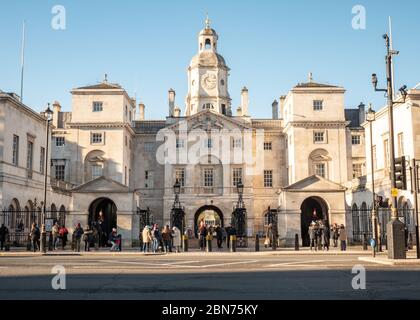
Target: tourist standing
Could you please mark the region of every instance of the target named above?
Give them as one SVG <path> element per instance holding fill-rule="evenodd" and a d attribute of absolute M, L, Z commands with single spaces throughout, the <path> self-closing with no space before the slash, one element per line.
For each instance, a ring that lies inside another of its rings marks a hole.
<path fill-rule="evenodd" d="M 218 249 L 222 249 L 223 237 L 223 233 L 222 228 L 218 225 L 217 225 L 215 230 L 216 232 L 217 245 Z"/>
<path fill-rule="evenodd" d="M 175 225 L 172 229 L 173 246 L 178 254 L 182 245 L 181 232 Z"/>
<path fill-rule="evenodd" d="M 31 229 L 30 235 L 32 243 L 33 252 L 40 250 L 40 231 L 36 223 L 34 222 Z"/>
<path fill-rule="evenodd" d="M 343 224 L 340 227 L 339 233 L 339 237 L 341 245 L 341 251 L 346 251 L 346 245 L 347 237 L 346 230 Z"/>
<path fill-rule="evenodd" d="M 338 246 L 339 232 L 339 228 L 337 224 L 338 223 L 334 223 L 333 227 L 332 228 L 332 232 L 333 244 L 336 249 Z"/>
<path fill-rule="evenodd" d="M 57 250 L 57 246 L 59 241 L 60 234 L 59 236 L 59 230 L 60 228 L 58 222 L 56 222 L 53 226 L 51 231 L 52 235 L 53 243 L 53 250 Z"/>
<path fill-rule="evenodd" d="M 80 223 L 79 222 L 76 226 L 75 231 L 74 229 L 73 235 L 75 243 L 75 250 L 76 252 L 80 252 L 81 243 L 81 239 L 84 232 L 83 228 L 82 228 Z"/>
<path fill-rule="evenodd" d="M 143 230 L 142 231 L 142 241 L 143 245 L 142 249 L 144 253 L 149 252 L 150 250 L 150 245 L 152 241 L 152 236 L 151 231 L 149 226 L 145 226 Z"/>
<path fill-rule="evenodd" d="M 324 251 L 329 251 L 330 241 L 330 230 L 328 226 L 326 221 L 325 220 L 322 224 L 321 229 L 321 234 L 322 240 L 321 238 L 322 243 L 322 247 Z"/>
<path fill-rule="evenodd" d="M 67 229 L 65 226 L 66 225 L 64 225 L 60 228 L 59 233 L 61 240 L 62 251 L 63 250 L 64 250 L 67 243 L 68 230 Z"/>
<path fill-rule="evenodd" d="M 88 251 L 90 251 L 90 245 L 92 241 L 93 233 L 93 232 L 88 225 L 84 230 L 83 235 L 83 240 L 85 243 L 85 252 Z"/>
<path fill-rule="evenodd" d="M 313 221 L 309 227 L 308 234 L 309 234 L 310 244 L 310 249 L 312 252 L 314 248 L 316 252 L 317 250 L 317 226 L 316 222 Z"/>
<path fill-rule="evenodd" d="M 171 233 L 172 233 L 169 226 L 167 224 L 163 229 L 162 233 L 163 247 L 165 252 L 167 253 L 172 252 L 171 243 Z"/>
<path fill-rule="evenodd" d="M 159 229 L 159 225 L 157 224 L 155 224 L 152 231 L 153 245 L 153 253 L 157 253 L 158 252 L 161 240 L 161 235 Z"/>
<path fill-rule="evenodd" d="M 206 240 L 207 233 L 207 229 L 205 225 L 204 221 L 201 221 L 199 229 L 199 234 L 200 248 L 203 252 L 205 250 Z"/>

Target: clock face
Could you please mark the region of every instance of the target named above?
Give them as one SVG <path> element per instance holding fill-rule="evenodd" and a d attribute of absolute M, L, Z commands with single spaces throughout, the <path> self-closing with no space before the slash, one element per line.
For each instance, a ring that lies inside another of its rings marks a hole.
<path fill-rule="evenodd" d="M 201 81 L 203 88 L 210 90 L 214 89 L 216 87 L 217 81 L 216 75 L 212 73 L 206 73 L 206 74 L 202 76 L 202 80 Z"/>

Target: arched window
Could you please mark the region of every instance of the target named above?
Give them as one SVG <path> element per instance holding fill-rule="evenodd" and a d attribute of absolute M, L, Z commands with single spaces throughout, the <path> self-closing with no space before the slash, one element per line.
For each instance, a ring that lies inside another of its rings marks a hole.
<path fill-rule="evenodd" d="M 327 150 L 322 149 L 317 149 L 313 151 L 312 151 L 310 155 L 308 160 L 309 166 L 308 170 L 310 175 L 317 175 L 322 177 L 328 179 L 329 163 L 332 160 Z"/>
<path fill-rule="evenodd" d="M 410 226 L 412 223 L 411 215 L 411 211 L 408 203 L 406 202 L 405 202 L 402 209 L 403 216 L 405 225 L 408 226 Z"/>
<path fill-rule="evenodd" d="M 106 173 L 106 165 L 105 152 L 104 152 L 100 150 L 94 150 L 90 152 L 86 156 L 85 160 L 84 167 L 85 182 L 90 181 L 105 175 Z"/>
<path fill-rule="evenodd" d="M 65 224 L 66 214 L 66 210 L 64 205 L 63 204 L 60 208 L 59 213 L 58 222 L 60 226 L 66 225 Z"/>
<path fill-rule="evenodd" d="M 51 204 L 51 210 L 50 214 L 48 218 L 53 219 L 54 224 L 57 220 L 57 209 L 55 204 L 53 204 L 55 203 Z"/>
<path fill-rule="evenodd" d="M 205 42 L 205 50 L 210 50 L 212 48 L 211 41 L 210 39 L 206 39 Z"/>

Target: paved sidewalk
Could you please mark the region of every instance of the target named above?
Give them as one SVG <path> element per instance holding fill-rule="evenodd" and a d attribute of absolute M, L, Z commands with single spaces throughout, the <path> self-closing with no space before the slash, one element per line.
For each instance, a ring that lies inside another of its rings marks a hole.
<path fill-rule="evenodd" d="M 382 265 L 397 266 L 420 266 L 420 259 L 415 259 L 417 258 L 413 255 L 409 255 L 406 259 L 400 259 L 394 260 L 390 259 L 386 256 L 368 257 L 359 257 L 359 261 L 374 263 Z"/>
<path fill-rule="evenodd" d="M 232 255 L 237 256 L 253 254 L 257 256 L 294 255 L 298 256 L 307 255 L 311 256 L 315 255 L 336 256 L 345 255 L 372 256 L 371 250 L 364 251 L 362 247 L 354 246 L 356 247 L 349 247 L 347 251 L 341 251 L 335 248 L 329 251 L 311 251 L 307 248 L 302 248 L 298 251 L 296 251 L 292 248 L 279 248 L 275 251 L 266 249 L 256 252 L 250 249 L 251 248 L 245 249 L 238 248 L 237 252 L 233 253 L 226 250 L 220 251 L 216 250 L 209 253 L 201 251 L 197 249 L 192 249 L 188 252 L 176 253 L 169 253 L 168 255 L 202 256 L 205 255 Z M 69 250 L 63 251 L 52 251 L 45 254 L 29 252 L 21 248 L 16 248 L 8 252 L 0 251 L 0 257 L 27 256 L 38 256 L 42 255 L 53 256 L 58 256 L 62 255 L 67 256 L 93 256 L 100 255 L 119 256 L 123 255 L 134 256 L 143 256 L 166 255 L 166 253 L 159 253 L 155 254 L 151 253 L 144 254 L 144 253 L 135 248 L 126 249 L 121 252 L 110 252 L 109 250 L 103 249 L 97 251 L 83 252 L 85 251 L 75 252 Z M 386 257 L 386 252 L 382 252 L 377 255 L 379 257 Z"/>

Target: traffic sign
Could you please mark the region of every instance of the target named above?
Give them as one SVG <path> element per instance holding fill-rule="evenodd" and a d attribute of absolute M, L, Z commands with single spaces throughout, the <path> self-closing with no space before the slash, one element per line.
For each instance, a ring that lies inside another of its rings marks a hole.
<path fill-rule="evenodd" d="M 392 197 L 398 197 L 399 192 L 397 188 L 393 188 L 392 187 L 391 192 Z"/>

